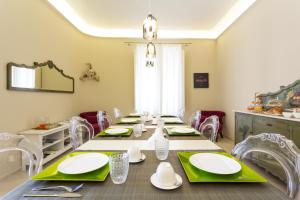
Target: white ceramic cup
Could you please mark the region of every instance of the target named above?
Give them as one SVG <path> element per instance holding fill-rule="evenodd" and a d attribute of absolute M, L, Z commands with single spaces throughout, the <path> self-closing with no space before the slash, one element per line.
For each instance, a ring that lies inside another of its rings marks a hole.
<path fill-rule="evenodd" d="M 132 162 L 137 161 L 138 161 L 142 158 L 142 154 L 140 148 L 136 146 L 133 145 L 132 147 L 131 145 L 127 152 L 129 156 L 129 161 L 134 161 Z"/>
<path fill-rule="evenodd" d="M 176 184 L 176 175 L 174 170 L 172 166 L 169 162 L 161 162 L 158 166 L 156 171 L 156 175 L 158 183 L 162 186 L 169 187 L 167 186 L 172 186 Z"/>

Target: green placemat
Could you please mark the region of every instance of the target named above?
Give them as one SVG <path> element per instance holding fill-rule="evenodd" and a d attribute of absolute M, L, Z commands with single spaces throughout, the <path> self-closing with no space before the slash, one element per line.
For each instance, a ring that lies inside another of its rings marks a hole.
<path fill-rule="evenodd" d="M 189 182 L 259 182 L 264 183 L 262 182 L 267 182 L 267 180 L 249 167 L 235 158 L 229 154 L 224 152 L 217 152 L 217 154 L 220 154 L 234 159 L 240 163 L 242 168 L 243 169 L 239 172 L 235 174 L 229 175 L 219 175 L 203 171 L 193 166 L 189 161 L 190 156 L 191 156 L 200 152 L 178 152 L 177 154 L 179 159 L 188 178 Z"/>
<path fill-rule="evenodd" d="M 200 136 L 201 134 L 199 131 L 195 130 L 194 132 L 188 133 L 173 132 L 172 129 L 173 128 L 165 128 L 165 132 L 170 136 Z"/>
<path fill-rule="evenodd" d="M 73 152 L 69 154 L 60 159 L 53 164 L 48 167 L 41 172 L 31 178 L 34 180 L 63 181 L 104 181 L 109 173 L 109 165 L 108 163 L 103 167 L 97 170 L 87 173 L 76 175 L 69 175 L 61 173 L 57 171 L 57 168 L 61 162 L 62 162 L 68 158 L 81 154 L 92 153 L 90 152 Z M 100 152 L 108 156 L 116 152 Z M 95 153 L 97 152 L 92 152 Z"/>
<path fill-rule="evenodd" d="M 161 115 L 162 118 L 174 118 L 178 116 L 170 115 Z"/>
<path fill-rule="evenodd" d="M 128 132 L 124 133 L 116 134 L 112 134 L 114 135 L 106 133 L 105 131 L 109 129 L 110 128 L 106 129 L 97 134 L 96 137 L 113 137 L 117 136 L 128 137 L 132 134 L 133 130 L 132 128 L 125 128 L 128 129 Z"/>

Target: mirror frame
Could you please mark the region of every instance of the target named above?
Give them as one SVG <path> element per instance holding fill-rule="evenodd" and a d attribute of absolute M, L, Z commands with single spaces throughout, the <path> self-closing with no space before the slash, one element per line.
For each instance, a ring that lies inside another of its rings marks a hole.
<path fill-rule="evenodd" d="M 34 61 L 33 66 L 28 66 L 24 64 L 17 64 L 13 62 L 9 62 L 7 65 L 7 90 L 25 91 L 44 92 L 48 92 L 67 93 L 74 93 L 75 91 L 75 82 L 74 78 L 65 74 L 62 69 L 60 69 L 50 60 L 47 61 L 42 63 L 35 62 Z M 12 74 L 12 67 L 14 66 L 24 68 L 35 69 L 39 67 L 47 66 L 51 69 L 55 69 L 57 71 L 64 77 L 71 80 L 73 84 L 73 86 L 72 91 L 67 91 L 53 90 L 39 89 L 25 88 L 13 87 L 12 84 L 11 76 Z"/>

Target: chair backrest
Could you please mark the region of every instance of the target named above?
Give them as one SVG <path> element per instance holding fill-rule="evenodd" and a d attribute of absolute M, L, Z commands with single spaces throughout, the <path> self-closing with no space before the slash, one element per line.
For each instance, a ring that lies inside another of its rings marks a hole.
<path fill-rule="evenodd" d="M 97 119 L 100 130 L 101 131 L 107 128 L 112 124 L 112 120 L 110 116 L 108 114 L 107 115 L 105 111 L 98 111 L 97 115 Z"/>
<path fill-rule="evenodd" d="M 119 119 L 123 116 L 122 115 L 121 111 L 117 108 L 116 107 L 114 108 L 113 109 L 115 119 Z"/>
<path fill-rule="evenodd" d="M 178 112 L 177 116 L 183 121 L 184 119 L 184 115 L 185 111 L 184 108 L 182 108 L 178 110 Z"/>
<path fill-rule="evenodd" d="M 197 110 L 197 111 L 193 113 L 189 120 L 191 128 L 192 127 L 193 127 L 198 130 L 200 123 L 201 115 L 201 111 Z"/>
<path fill-rule="evenodd" d="M 219 124 L 219 120 L 218 116 L 214 115 L 207 118 L 201 123 L 199 127 L 199 131 L 205 135 L 207 135 L 210 140 L 214 142 L 216 141 L 218 134 Z"/>
<path fill-rule="evenodd" d="M 88 120 L 78 116 L 74 116 L 73 118 L 77 119 L 79 122 L 87 126 L 90 131 L 91 138 L 93 138 L 95 133 L 94 134 L 94 129 L 91 123 L 89 122 L 88 121 Z"/>
<path fill-rule="evenodd" d="M 256 152 L 263 153 L 272 156 L 282 167 L 287 177 L 287 182 L 288 194 L 290 198 L 294 198 L 297 192 L 299 183 L 299 169 L 300 151 L 292 141 L 287 139 L 286 137 L 279 134 L 269 133 L 260 133 L 262 134 L 248 136 L 245 140 L 239 143 L 234 147 L 232 151 L 232 155 L 239 157 L 242 161 L 249 153 Z"/>
<path fill-rule="evenodd" d="M 9 133 L 0 133 L 0 153 L 2 152 L 15 151 L 21 151 L 25 157 L 26 156 L 28 158 L 29 162 L 28 176 L 30 177 L 35 174 L 41 171 L 42 167 L 43 159 L 43 155 L 42 150 L 39 149 L 36 144 L 35 144 L 27 139 L 23 136 Z"/>
<path fill-rule="evenodd" d="M 83 140 L 84 138 L 82 128 L 86 130 L 87 136 L 87 140 L 90 140 L 92 137 L 92 133 L 89 127 L 90 126 L 85 123 L 89 123 L 87 121 L 77 116 L 75 116 L 71 118 L 69 126 L 69 132 L 71 140 L 71 143 L 74 150 L 78 148 L 84 142 Z"/>

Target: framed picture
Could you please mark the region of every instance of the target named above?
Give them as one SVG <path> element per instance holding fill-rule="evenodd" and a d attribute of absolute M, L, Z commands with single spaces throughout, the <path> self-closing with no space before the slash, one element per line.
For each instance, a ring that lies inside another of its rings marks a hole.
<path fill-rule="evenodd" d="M 207 73 L 194 73 L 194 88 L 209 88 L 209 74 Z"/>

